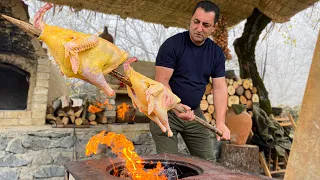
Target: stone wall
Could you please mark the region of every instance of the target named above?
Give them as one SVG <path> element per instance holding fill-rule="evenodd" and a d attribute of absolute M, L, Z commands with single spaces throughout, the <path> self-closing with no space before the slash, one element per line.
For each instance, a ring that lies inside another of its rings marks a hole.
<path fill-rule="evenodd" d="M 150 133 L 148 124 L 120 125 L 115 125 L 109 124 L 85 129 L 75 129 L 75 131 L 71 128 L 51 128 L 51 126 L 43 126 L 5 127 L 0 129 L 0 180 L 12 180 L 21 179 L 25 180 L 40 179 L 63 179 L 64 171 L 63 163 L 70 161 L 77 161 L 86 160 L 91 158 L 114 157 L 115 155 L 111 153 L 111 151 L 104 146 L 99 146 L 99 154 L 88 157 L 85 156 L 85 147 L 89 139 L 103 130 L 111 131 L 117 133 L 123 134 L 134 143 L 136 152 L 140 155 L 156 154 L 154 142 Z M 181 153 L 187 153 L 186 148 L 180 136 L 179 148 Z"/>
<path fill-rule="evenodd" d="M 132 141 L 135 147 L 135 151 L 139 156 L 143 155 L 156 154 L 155 144 L 151 135 L 148 123 L 139 123 L 135 124 L 114 124 L 100 125 L 89 128 L 53 128 L 50 126 L 16 126 L 0 127 L 0 180 L 15 180 L 19 179 L 24 180 L 45 179 L 56 180 L 63 180 L 64 170 L 63 163 L 71 161 L 78 161 L 87 160 L 92 158 L 115 157 L 109 148 L 103 145 L 99 146 L 98 154 L 89 157 L 85 156 L 85 147 L 90 138 L 104 130 L 108 132 L 114 132 L 120 134 L 124 134 L 128 140 Z M 178 147 L 179 153 L 189 154 L 183 139 L 178 134 Z M 215 158 L 219 160 L 219 150 L 223 142 L 214 141 Z"/>

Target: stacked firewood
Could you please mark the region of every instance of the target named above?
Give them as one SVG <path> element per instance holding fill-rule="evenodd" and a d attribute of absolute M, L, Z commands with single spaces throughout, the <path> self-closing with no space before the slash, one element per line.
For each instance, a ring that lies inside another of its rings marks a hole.
<path fill-rule="evenodd" d="M 70 98 L 66 95 L 59 98 L 53 102 L 52 106 L 49 106 L 47 109 L 46 121 L 51 124 L 62 125 L 67 125 L 71 124 L 80 125 L 96 125 L 100 123 L 104 124 L 107 123 L 107 119 L 104 115 L 104 110 L 108 107 L 95 100 L 87 98 L 83 99 L 79 98 Z"/>
<path fill-rule="evenodd" d="M 228 108 L 232 107 L 233 104 L 242 104 L 246 105 L 246 109 L 248 113 L 252 116 L 252 106 L 254 102 L 259 102 L 259 97 L 257 93 L 257 89 L 253 84 L 251 79 L 231 78 L 226 78 L 227 87 L 228 91 L 228 105 L 227 103 Z M 213 99 L 214 95 L 212 93 L 212 80 L 210 77 L 210 83 L 207 84 L 205 92 L 202 99 L 200 103 L 200 109 L 202 110 L 207 121 L 213 125 L 215 125 L 215 108 L 213 104 Z"/>

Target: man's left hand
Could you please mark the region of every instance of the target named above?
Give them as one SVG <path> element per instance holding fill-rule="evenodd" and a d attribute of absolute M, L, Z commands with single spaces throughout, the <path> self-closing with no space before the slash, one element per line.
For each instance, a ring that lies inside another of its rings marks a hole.
<path fill-rule="evenodd" d="M 218 135 L 216 135 L 218 141 L 223 140 L 230 140 L 230 131 L 228 127 L 223 123 L 224 124 L 220 124 L 216 126 L 218 130 L 219 129 L 222 133 L 222 137 L 221 137 Z"/>

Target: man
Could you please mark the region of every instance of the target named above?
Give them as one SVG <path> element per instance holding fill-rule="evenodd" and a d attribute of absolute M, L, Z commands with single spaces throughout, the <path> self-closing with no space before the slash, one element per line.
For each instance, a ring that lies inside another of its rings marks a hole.
<path fill-rule="evenodd" d="M 181 100 L 180 106 L 188 112 L 182 113 L 173 110 L 168 112 L 169 123 L 174 135 L 173 137 L 167 137 L 167 134 L 162 132 L 155 122 L 150 121 L 150 128 L 158 153 L 178 153 L 177 141 L 177 134 L 180 133 L 186 144 L 191 154 L 208 160 L 215 160 L 213 150 L 213 139 L 209 136 L 213 135 L 209 130 L 194 120 L 195 115 L 205 119 L 199 107 L 200 103 L 210 76 L 213 78 L 213 86 L 214 102 L 216 113 L 216 126 L 223 133 L 222 137 L 217 136 L 217 140 L 223 139 L 230 140 L 230 132 L 225 123 L 225 117 L 227 105 L 227 87 L 225 81 L 225 57 L 221 48 L 208 38 L 210 34 L 214 31 L 214 24 L 219 20 L 219 7 L 215 4 L 209 1 L 201 1 L 196 6 L 192 15 L 189 30 L 175 35 L 166 40 L 162 45 L 159 50 L 156 61 L 156 81 L 160 82 L 172 90 Z"/>

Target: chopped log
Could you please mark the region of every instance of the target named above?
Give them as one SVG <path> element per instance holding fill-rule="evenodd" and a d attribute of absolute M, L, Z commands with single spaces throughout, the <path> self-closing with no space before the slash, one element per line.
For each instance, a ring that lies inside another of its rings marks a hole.
<path fill-rule="evenodd" d="M 97 125 L 97 122 L 95 121 L 90 121 L 90 123 L 89 121 L 90 125 Z"/>
<path fill-rule="evenodd" d="M 239 97 L 235 95 L 231 96 L 229 96 L 228 99 L 228 107 L 231 107 L 233 103 L 234 104 L 239 104 Z"/>
<path fill-rule="evenodd" d="M 54 112 L 54 107 L 53 109 L 52 105 L 48 104 L 46 111 L 46 114 L 53 114 Z"/>
<path fill-rule="evenodd" d="M 206 99 L 208 103 L 212 105 L 213 103 L 213 95 L 211 94 L 209 94 Z"/>
<path fill-rule="evenodd" d="M 76 126 L 77 125 L 79 125 L 83 124 L 83 119 L 79 117 L 80 118 L 76 118 L 75 121 Z"/>
<path fill-rule="evenodd" d="M 84 125 L 90 125 L 90 122 L 86 119 L 81 123 Z"/>
<path fill-rule="evenodd" d="M 216 119 L 216 115 L 215 111 L 212 115 L 212 118 L 215 119 Z"/>
<path fill-rule="evenodd" d="M 208 123 L 210 123 L 212 119 L 212 115 L 207 112 L 208 113 L 204 113 L 204 117 L 205 117 Z"/>
<path fill-rule="evenodd" d="M 246 104 L 247 102 L 247 100 L 245 96 L 241 95 L 240 98 L 240 104 Z"/>
<path fill-rule="evenodd" d="M 252 107 L 253 105 L 251 100 L 247 100 L 246 108 L 248 109 L 252 109 Z"/>
<path fill-rule="evenodd" d="M 252 87 L 252 92 L 253 94 L 257 94 L 257 88 L 256 87 Z"/>
<path fill-rule="evenodd" d="M 252 95 L 251 90 L 247 90 L 249 89 L 245 90 L 245 96 L 249 101 L 251 99 Z"/>
<path fill-rule="evenodd" d="M 231 85 L 235 82 L 234 81 L 233 79 L 229 79 L 229 85 Z"/>
<path fill-rule="evenodd" d="M 232 85 L 235 89 L 239 87 L 237 86 L 239 86 L 237 81 L 234 81 L 234 83 Z"/>
<path fill-rule="evenodd" d="M 86 120 L 86 116 L 88 109 L 89 103 L 88 99 L 85 99 L 84 102 L 84 109 L 82 115 L 82 120 L 85 121 Z"/>
<path fill-rule="evenodd" d="M 250 82 L 249 87 L 250 90 L 254 89 L 253 88 L 253 84 L 254 83 Z"/>
<path fill-rule="evenodd" d="M 66 95 L 64 95 L 60 97 L 62 103 L 61 106 L 63 109 L 67 107 L 69 107 L 70 103 L 70 98 Z"/>
<path fill-rule="evenodd" d="M 205 100 L 206 99 L 206 95 L 203 95 L 202 100 Z"/>
<path fill-rule="evenodd" d="M 74 111 L 71 107 L 67 112 L 66 114 L 69 116 L 73 116 L 74 115 Z"/>
<path fill-rule="evenodd" d="M 105 114 L 102 112 L 98 113 L 96 115 L 96 121 L 99 123 L 103 124 L 107 124 L 107 117 L 103 115 Z"/>
<path fill-rule="evenodd" d="M 259 171 L 260 164 L 259 163 L 259 147 L 255 145 L 247 145 L 249 144 L 241 145 L 227 144 L 223 144 L 221 150 L 221 161 L 223 165 L 232 169 L 234 169 L 242 171 L 258 173 Z"/>
<path fill-rule="evenodd" d="M 210 83 L 209 82 L 206 86 L 205 93 L 203 94 L 207 95 L 211 93 L 212 88 L 212 84 Z"/>
<path fill-rule="evenodd" d="M 79 107 L 83 105 L 83 99 L 75 98 L 71 98 L 72 106 L 73 107 Z"/>
<path fill-rule="evenodd" d="M 209 81 L 212 85 L 212 77 L 209 77 Z"/>
<path fill-rule="evenodd" d="M 46 114 L 46 120 L 51 120 L 56 121 L 57 118 L 51 114 Z"/>
<path fill-rule="evenodd" d="M 239 84 L 237 85 L 242 85 L 243 80 L 240 78 L 239 78 L 237 82 Z"/>
<path fill-rule="evenodd" d="M 61 109 L 58 109 L 57 112 L 57 116 L 62 117 L 67 116 L 67 114 L 65 113 L 66 112 Z"/>
<path fill-rule="evenodd" d="M 245 89 L 249 89 L 250 85 L 250 83 L 249 79 L 244 79 L 242 84 L 244 88 Z"/>
<path fill-rule="evenodd" d="M 253 94 L 252 97 L 252 102 L 259 102 L 259 96 L 257 94 Z"/>
<path fill-rule="evenodd" d="M 209 105 L 207 101 L 205 100 L 201 100 L 200 103 L 200 108 L 202 111 L 206 111 L 207 110 Z"/>
<path fill-rule="evenodd" d="M 96 114 L 88 112 L 86 116 L 86 118 L 90 121 L 94 121 L 96 118 Z"/>
<path fill-rule="evenodd" d="M 75 115 L 70 115 L 72 116 L 69 116 L 71 122 L 74 124 L 76 116 L 75 118 Z"/>
<path fill-rule="evenodd" d="M 57 126 L 58 124 L 62 124 L 62 120 L 61 117 L 56 117 L 56 122 Z"/>
<path fill-rule="evenodd" d="M 82 106 L 79 110 L 74 113 L 75 117 L 80 117 L 82 112 L 84 109 Z"/>
<path fill-rule="evenodd" d="M 69 117 L 65 116 L 66 117 L 63 117 L 61 121 L 62 121 L 62 124 L 67 125 L 65 124 L 69 124 Z"/>
<path fill-rule="evenodd" d="M 235 88 L 231 85 L 230 84 L 227 88 L 229 96 L 230 95 L 234 95 L 235 93 Z"/>
<path fill-rule="evenodd" d="M 210 123 L 211 124 L 214 126 L 216 125 L 216 120 L 214 119 L 212 119 Z"/>
<path fill-rule="evenodd" d="M 211 104 L 209 105 L 207 110 L 209 114 L 213 114 L 214 112 L 214 105 Z"/>
<path fill-rule="evenodd" d="M 237 95 L 239 96 L 243 95 L 244 91 L 244 89 L 242 85 L 239 85 L 237 89 L 236 87 L 236 91 L 235 89 Z"/>
<path fill-rule="evenodd" d="M 226 83 L 228 86 L 229 82 L 229 78 L 224 79 L 226 80 Z"/>
<path fill-rule="evenodd" d="M 61 108 L 61 105 L 62 103 L 60 98 L 59 98 L 54 101 L 52 106 L 54 110 L 55 113 L 56 111 L 60 106 Z"/>

